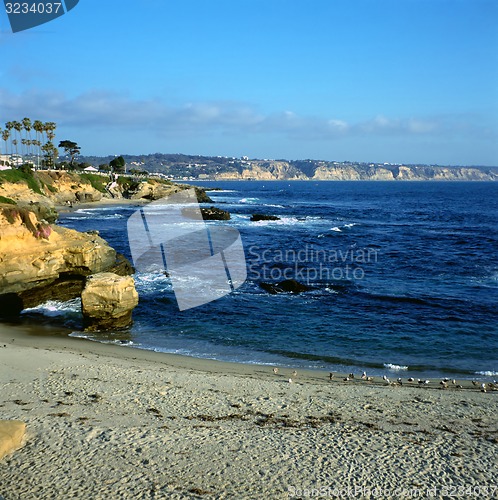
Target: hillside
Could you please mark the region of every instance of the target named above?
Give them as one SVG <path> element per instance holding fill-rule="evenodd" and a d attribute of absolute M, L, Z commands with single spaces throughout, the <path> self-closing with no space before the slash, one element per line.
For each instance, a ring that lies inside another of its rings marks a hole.
<path fill-rule="evenodd" d="M 323 161 L 315 160 L 265 160 L 244 158 L 199 156 L 193 155 L 156 153 L 149 155 L 124 155 L 128 169 L 142 170 L 161 173 L 173 179 L 253 180 L 382 180 L 397 181 L 401 180 L 414 181 L 432 180 L 445 181 L 498 181 L 498 167 L 421 165 L 412 165 Z M 97 166 L 108 163 L 113 157 L 102 157 L 86 156 L 79 159 Z"/>
<path fill-rule="evenodd" d="M 28 168 L 21 167 L 20 169 L 15 169 L 0 171 L 0 203 L 36 206 L 43 207 L 45 211 L 51 211 L 55 212 L 54 207 L 82 203 L 90 203 L 108 199 L 118 199 L 122 198 L 140 200 L 154 200 L 165 197 L 172 193 L 190 187 L 183 184 L 179 185 L 163 179 L 139 178 L 132 176 L 119 176 L 116 182 L 109 188 L 109 177 L 105 175 L 49 170 L 32 171 Z M 199 202 L 211 202 L 202 189 L 196 187 Z M 44 213 L 44 219 L 54 218 Z"/>

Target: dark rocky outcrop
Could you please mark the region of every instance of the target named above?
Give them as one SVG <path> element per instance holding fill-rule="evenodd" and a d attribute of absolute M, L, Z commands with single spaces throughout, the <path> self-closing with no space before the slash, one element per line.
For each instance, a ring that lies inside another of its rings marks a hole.
<path fill-rule="evenodd" d="M 280 217 L 272 215 L 268 215 L 262 214 L 257 213 L 252 215 L 250 220 L 253 222 L 262 221 L 273 221 L 280 220 Z"/>
<path fill-rule="evenodd" d="M 204 220 L 230 220 L 231 216 L 229 212 L 218 208 L 213 206 L 206 208 L 201 208 L 201 213 Z"/>
<path fill-rule="evenodd" d="M 264 290 L 271 294 L 286 293 L 291 293 L 295 294 L 305 292 L 311 290 L 312 288 L 293 279 L 289 279 L 277 283 L 273 283 L 261 282 L 260 285 Z"/>
<path fill-rule="evenodd" d="M 203 220 L 230 220 L 231 216 L 229 212 L 216 207 L 212 206 L 210 207 L 201 207 L 200 210 Z M 182 214 L 186 217 L 194 219 L 197 219 L 197 209 L 193 209 L 188 207 L 182 210 Z"/>

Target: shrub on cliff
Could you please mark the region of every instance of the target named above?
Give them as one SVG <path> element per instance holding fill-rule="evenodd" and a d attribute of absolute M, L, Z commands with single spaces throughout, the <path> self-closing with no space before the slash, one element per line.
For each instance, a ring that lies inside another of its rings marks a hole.
<path fill-rule="evenodd" d="M 0 171 L 0 184 L 4 182 L 17 183 L 26 183 L 31 190 L 39 194 L 43 194 L 40 185 L 38 181 L 34 176 L 32 171 L 29 165 L 23 165 L 17 169 L 13 169 L 2 171 Z"/>
<path fill-rule="evenodd" d="M 16 205 L 16 202 L 13 200 L 9 198 L 2 196 L 0 196 L 0 203 L 15 205 Z"/>

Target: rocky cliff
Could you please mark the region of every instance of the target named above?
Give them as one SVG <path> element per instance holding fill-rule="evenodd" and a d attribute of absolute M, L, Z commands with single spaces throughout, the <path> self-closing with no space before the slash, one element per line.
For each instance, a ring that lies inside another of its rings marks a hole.
<path fill-rule="evenodd" d="M 259 180 L 305 180 L 309 179 L 304 172 L 301 171 L 287 162 L 281 161 L 253 161 L 247 162 L 247 166 L 242 167 L 241 171 L 230 171 L 221 173 L 216 176 L 217 179 L 222 180 L 246 180 L 250 179 Z"/>
<path fill-rule="evenodd" d="M 14 314 L 27 307 L 32 307 L 50 299 L 66 300 L 79 296 L 83 287 L 85 276 L 110 270 L 124 274 L 129 274 L 132 267 L 123 263 L 123 257 L 117 255 L 115 250 L 94 232 L 90 234 L 82 233 L 55 225 L 37 217 L 35 212 L 28 209 L 0 203 L 0 312 L 4 314 L 10 313 Z"/>
<path fill-rule="evenodd" d="M 361 164 L 353 164 L 333 162 L 316 162 L 312 161 L 298 162 L 272 161 L 252 161 L 246 161 L 237 169 L 232 169 L 216 174 L 214 178 L 220 180 L 324 180 L 347 181 L 492 181 L 498 180 L 498 170 L 491 168 L 461 167 L 389 165 Z"/>

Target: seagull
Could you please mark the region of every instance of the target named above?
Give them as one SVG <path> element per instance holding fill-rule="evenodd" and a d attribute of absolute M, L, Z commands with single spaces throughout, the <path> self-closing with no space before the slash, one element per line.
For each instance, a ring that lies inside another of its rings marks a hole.
<path fill-rule="evenodd" d="M 329 374 L 329 380 L 332 380 L 334 378 L 334 374 L 335 373 L 331 372 Z"/>
<path fill-rule="evenodd" d="M 295 377 L 297 376 L 297 371 L 295 370 L 292 372 L 292 376 Z"/>
<path fill-rule="evenodd" d="M 456 385 L 456 381 L 454 378 L 452 381 L 453 386 L 454 385 Z"/>
<path fill-rule="evenodd" d="M 443 380 L 440 381 L 440 386 L 441 384 L 442 388 L 447 388 L 448 386 L 447 380 L 446 382 L 444 378 Z"/>
<path fill-rule="evenodd" d="M 354 373 L 350 373 L 349 376 L 350 379 L 354 379 Z"/>
<path fill-rule="evenodd" d="M 477 384 L 479 383 L 475 380 L 472 380 L 472 384 L 475 386 L 479 385 Z"/>
<path fill-rule="evenodd" d="M 368 381 L 372 381 L 373 379 L 373 377 L 369 376 L 365 379 Z"/>
<path fill-rule="evenodd" d="M 289 377 L 288 381 L 291 385 L 293 382 L 294 381 L 290 378 Z"/>
<path fill-rule="evenodd" d="M 409 382 L 414 382 L 414 378 L 411 377 L 406 380 Z"/>
<path fill-rule="evenodd" d="M 352 380 L 348 377 L 346 377 L 342 380 L 346 382 Z"/>
<path fill-rule="evenodd" d="M 279 369 L 277 368 L 273 368 L 273 372 L 275 375 L 278 374 Z"/>
<path fill-rule="evenodd" d="M 481 385 L 481 392 L 487 392 L 486 389 L 486 385 L 487 384 L 483 383 Z"/>
<path fill-rule="evenodd" d="M 383 380 L 385 381 L 389 380 L 388 379 L 386 375 L 383 375 Z"/>
<path fill-rule="evenodd" d="M 400 376 L 397 380 L 398 384 L 401 385 L 402 385 L 402 379 Z"/>
<path fill-rule="evenodd" d="M 425 384 L 426 385 L 430 383 L 430 381 L 428 380 L 424 380 L 418 379 L 418 384 L 423 385 Z"/>
<path fill-rule="evenodd" d="M 367 379 L 367 375 L 365 371 L 364 371 L 361 377 L 361 379 L 365 380 Z"/>

